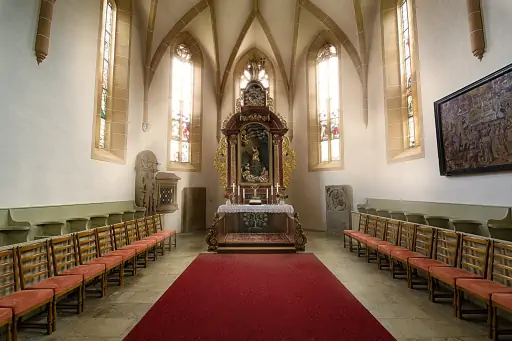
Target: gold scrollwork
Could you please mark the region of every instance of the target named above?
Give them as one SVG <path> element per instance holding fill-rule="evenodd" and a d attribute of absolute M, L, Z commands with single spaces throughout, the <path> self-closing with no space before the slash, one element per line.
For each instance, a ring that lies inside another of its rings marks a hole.
<path fill-rule="evenodd" d="M 241 105 L 242 107 L 241 103 L 242 99 L 241 98 L 237 98 L 236 100 L 235 107 L 235 113 L 240 113 L 241 111 Z"/>
<path fill-rule="evenodd" d="M 227 124 L 232 117 L 233 115 L 234 114 L 230 113 L 223 122 L 222 124 L 222 128 L 226 128 Z"/>
<path fill-rule="evenodd" d="M 270 119 L 269 115 L 263 115 L 253 114 L 249 114 L 251 115 L 244 116 L 240 116 L 240 121 L 244 122 L 261 121 L 270 121 Z"/>
<path fill-rule="evenodd" d="M 284 127 L 284 128 L 288 128 L 286 120 L 278 113 L 276 113 L 276 114 L 282 123 Z"/>
<path fill-rule="evenodd" d="M 268 95 L 267 96 L 267 106 L 270 111 L 274 112 L 274 99 Z"/>
<path fill-rule="evenodd" d="M 218 245 L 218 233 L 217 226 L 221 218 L 218 212 L 217 211 L 214 215 L 214 219 L 211 227 L 206 238 L 206 242 L 208 246 L 208 251 L 213 252 L 217 251 Z"/>
<path fill-rule="evenodd" d="M 296 251 L 305 251 L 305 246 L 307 242 L 307 238 L 304 232 L 301 224 L 299 220 L 299 214 L 295 213 L 293 218 L 295 225 L 295 247 Z"/>
<path fill-rule="evenodd" d="M 296 157 L 295 152 L 291 146 L 289 138 L 284 135 L 282 145 L 283 169 L 283 187 L 288 188 L 291 182 L 291 178 L 293 170 L 296 166 Z"/>
<path fill-rule="evenodd" d="M 222 188 L 227 188 L 227 164 L 228 156 L 227 145 L 227 141 L 225 136 L 223 136 L 220 141 L 220 145 L 215 154 L 214 159 L 214 166 L 219 174 L 220 182 Z"/>

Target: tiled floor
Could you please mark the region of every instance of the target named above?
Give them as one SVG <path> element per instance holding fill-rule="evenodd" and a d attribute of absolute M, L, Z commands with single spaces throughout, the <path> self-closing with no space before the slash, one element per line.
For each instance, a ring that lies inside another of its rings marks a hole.
<path fill-rule="evenodd" d="M 314 253 L 382 324 L 400 341 L 470 341 L 487 340 L 485 322 L 476 323 L 457 320 L 450 305 L 430 303 L 425 291 L 407 289 L 405 280 L 392 280 L 388 272 L 376 270 L 376 264 L 367 264 L 363 258 L 358 258 L 343 247 L 340 237 L 327 236 L 325 233 L 309 232 L 307 250 Z M 203 233 L 194 235 L 179 235 L 178 240 L 178 248 L 167 254 L 155 263 L 150 263 L 149 267 L 138 272 L 137 278 L 133 279 L 127 275 L 125 286 L 121 289 L 113 285 L 109 287 L 107 296 L 102 299 L 91 297 L 87 299 L 84 313 L 80 315 L 70 314 L 59 314 L 57 321 L 57 331 L 50 336 L 46 336 L 39 330 L 22 330 L 20 340 L 91 341 L 117 341 L 123 338 L 161 295 L 193 260 L 198 254 L 206 249 Z"/>

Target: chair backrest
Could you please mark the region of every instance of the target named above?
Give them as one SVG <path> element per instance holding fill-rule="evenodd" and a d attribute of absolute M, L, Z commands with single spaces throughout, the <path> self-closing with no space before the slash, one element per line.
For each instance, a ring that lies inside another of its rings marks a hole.
<path fill-rule="evenodd" d="M 80 264 L 86 263 L 98 257 L 97 236 L 95 230 L 88 230 L 86 231 L 82 231 L 75 234 L 76 243 L 77 247 L 77 252 Z"/>
<path fill-rule="evenodd" d="M 45 240 L 39 242 L 21 246 L 17 249 L 19 265 L 20 283 L 21 289 L 25 289 L 29 286 L 47 278 L 51 277 L 51 268 L 49 246 L 49 240 Z"/>
<path fill-rule="evenodd" d="M 110 226 L 106 226 L 104 227 L 100 227 L 95 229 L 97 237 L 98 252 L 99 256 L 102 256 L 114 250 L 115 250 L 114 240 L 112 231 Z"/>
<path fill-rule="evenodd" d="M 147 216 L 146 219 L 146 226 L 148 235 L 151 235 L 157 233 L 156 228 L 154 216 Z"/>
<path fill-rule="evenodd" d="M 140 218 L 136 220 L 136 222 L 138 237 L 139 240 L 144 238 L 148 236 L 146 224 L 146 219 L 144 218 Z"/>
<path fill-rule="evenodd" d="M 157 232 L 159 231 L 163 231 L 163 227 L 162 216 L 161 214 L 156 214 L 154 217 L 155 225 Z"/>
<path fill-rule="evenodd" d="M 16 253 L 15 248 L 11 248 L 6 250 L 0 251 L 0 296 L 4 296 L 18 290 L 19 287 L 18 280 L 19 282 L 17 257 Z"/>
<path fill-rule="evenodd" d="M 460 241 L 459 268 L 472 272 L 485 278 L 487 277 L 487 270 L 489 254 L 490 242 L 488 239 L 464 234 L 460 237 Z"/>
<path fill-rule="evenodd" d="M 401 227 L 400 225 L 399 236 L 398 245 L 405 248 L 410 249 L 412 249 L 414 240 L 415 228 L 415 224 L 408 222 L 402 222 Z"/>
<path fill-rule="evenodd" d="M 388 218 L 380 217 L 377 219 L 376 228 L 375 237 L 380 239 L 383 240 L 385 239 L 386 226 Z"/>
<path fill-rule="evenodd" d="M 415 229 L 414 244 L 413 251 L 417 252 L 426 256 L 430 258 L 432 255 L 433 245 L 434 239 L 435 229 L 429 226 L 421 225 L 417 225 Z"/>
<path fill-rule="evenodd" d="M 76 251 L 76 244 L 75 239 L 73 235 L 68 235 L 62 236 L 53 237 L 50 241 L 51 252 L 53 264 L 53 272 L 56 277 L 61 272 L 78 265 L 78 259 Z"/>
<path fill-rule="evenodd" d="M 399 233 L 400 227 L 401 222 L 397 220 L 393 219 L 388 219 L 387 222 L 386 226 L 385 241 L 386 241 L 394 245 L 397 245 L 399 237 Z"/>
<path fill-rule="evenodd" d="M 126 223 L 122 222 L 123 223 L 118 223 L 111 225 L 113 236 L 115 248 L 118 249 L 122 248 L 128 245 L 129 244 L 127 236 L 126 225 Z"/>
<path fill-rule="evenodd" d="M 136 220 L 130 220 L 125 223 L 127 235 L 127 239 L 129 244 L 131 244 L 137 241 L 138 239 L 138 234 L 137 229 Z"/>
<path fill-rule="evenodd" d="M 368 219 L 368 215 L 366 214 L 363 213 L 359 214 L 359 219 L 358 230 L 362 232 L 366 232 L 367 223 Z"/>
<path fill-rule="evenodd" d="M 441 229 L 436 229 L 435 236 L 435 246 L 434 250 L 435 254 L 434 259 L 435 259 L 452 266 L 456 266 L 458 257 L 459 238 L 459 234 L 453 231 Z"/>
<path fill-rule="evenodd" d="M 489 273 L 489 278 L 494 281 L 499 282 L 508 286 L 512 286 L 512 244 L 499 242 L 494 241 L 492 244 L 491 261 L 490 260 L 491 265 Z"/>
<path fill-rule="evenodd" d="M 374 215 L 368 215 L 367 228 L 366 232 L 368 235 L 375 236 L 377 224 L 377 221 L 378 217 Z"/>

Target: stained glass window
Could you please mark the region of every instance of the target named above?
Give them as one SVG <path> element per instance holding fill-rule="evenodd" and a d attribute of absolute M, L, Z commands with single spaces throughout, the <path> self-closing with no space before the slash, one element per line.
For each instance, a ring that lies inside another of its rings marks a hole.
<path fill-rule="evenodd" d="M 317 64 L 316 68 L 317 82 L 317 105 L 320 134 L 320 162 L 340 161 L 340 142 L 339 119 L 340 112 L 339 107 L 339 81 L 338 58 L 336 47 L 330 44 L 325 44 L 320 50 L 317 55 Z"/>
<path fill-rule="evenodd" d="M 106 134 L 107 111 L 109 98 L 111 67 L 113 67 L 113 38 L 114 34 L 113 30 L 114 18 L 115 12 L 111 1 L 107 0 L 106 3 L 104 23 L 103 42 L 103 49 L 102 53 L 103 57 L 102 66 L 101 95 L 100 102 L 101 100 L 99 136 L 99 148 L 105 148 Z"/>
<path fill-rule="evenodd" d="M 181 44 L 175 49 L 172 61 L 172 84 L 170 126 L 171 139 L 169 149 L 169 157 L 171 162 L 190 163 L 190 142 L 192 109 L 193 91 L 193 69 L 192 56 L 190 50 L 186 45 Z"/>
<path fill-rule="evenodd" d="M 412 73 L 411 50 L 411 31 L 410 26 L 409 5 L 408 0 L 403 0 L 399 8 L 400 18 L 399 23 L 399 27 L 401 34 L 401 48 L 403 78 L 405 78 L 404 91 L 406 99 L 407 121 L 407 143 L 409 148 L 412 148 L 416 146 L 416 140 L 414 106 L 412 83 Z"/>

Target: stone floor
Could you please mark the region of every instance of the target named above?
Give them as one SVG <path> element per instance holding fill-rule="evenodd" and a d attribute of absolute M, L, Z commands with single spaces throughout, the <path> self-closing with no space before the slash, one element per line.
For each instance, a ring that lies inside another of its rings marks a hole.
<path fill-rule="evenodd" d="M 376 270 L 376 264 L 367 264 L 363 258 L 358 258 L 343 247 L 341 238 L 329 236 L 324 233 L 309 232 L 307 250 L 314 253 L 379 321 L 400 341 L 470 341 L 487 340 L 485 322 L 469 322 L 456 319 L 450 304 L 435 304 L 430 302 L 425 291 L 408 289 L 404 280 L 392 280 L 388 272 Z M 84 312 L 80 315 L 59 313 L 57 321 L 57 331 L 50 336 L 45 336 L 41 331 L 23 329 L 20 334 L 20 340 L 89 341 L 119 341 L 130 331 L 146 312 L 194 259 L 198 254 L 206 249 L 203 234 L 179 235 L 178 240 L 178 247 L 155 263 L 150 263 L 149 268 L 140 270 L 135 280 L 128 276 L 124 287 L 110 286 L 106 297 L 102 299 L 91 297 L 87 299 Z"/>

